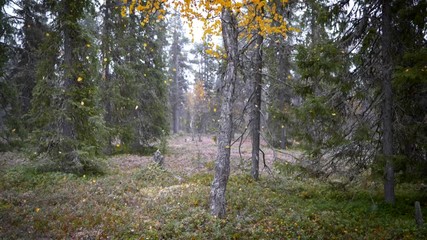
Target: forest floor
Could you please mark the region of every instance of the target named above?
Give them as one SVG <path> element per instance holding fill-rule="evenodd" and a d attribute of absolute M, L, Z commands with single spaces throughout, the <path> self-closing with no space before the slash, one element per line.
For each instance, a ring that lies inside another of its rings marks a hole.
<path fill-rule="evenodd" d="M 232 171 L 227 190 L 227 219 L 216 219 L 209 214 L 209 195 L 214 169 L 217 146 L 211 137 L 202 137 L 201 141 L 191 141 L 191 136 L 175 136 L 170 138 L 163 169 L 152 163 L 152 156 L 118 155 L 104 159 L 106 171 L 104 175 L 80 176 L 57 172 L 38 172 L 33 162 L 20 153 L 0 153 L 0 239 L 426 239 L 427 227 L 416 228 L 413 207 L 414 201 L 420 201 L 427 217 L 427 194 L 417 189 L 417 184 L 400 184 L 396 189 L 398 203 L 393 207 L 382 203 L 381 181 L 368 180 L 343 188 L 337 188 L 312 176 L 298 165 L 299 152 L 287 150 L 283 152 L 273 151 L 263 144 L 267 168 L 261 164 L 261 180 L 256 182 L 248 175 L 250 167 L 250 143 L 246 142 L 241 146 L 242 160 L 240 157 L 238 143 L 232 146 L 231 164 Z"/>

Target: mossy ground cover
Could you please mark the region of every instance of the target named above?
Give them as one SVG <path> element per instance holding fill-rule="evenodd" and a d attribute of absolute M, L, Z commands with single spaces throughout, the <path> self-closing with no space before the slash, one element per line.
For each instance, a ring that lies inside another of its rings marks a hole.
<path fill-rule="evenodd" d="M 190 146 L 197 143 L 188 142 L 189 149 L 176 149 L 172 143 L 184 139 L 172 139 L 166 166 L 162 168 L 150 163 L 151 158 L 127 155 L 117 156 L 107 159 L 108 171 L 102 176 L 83 176 L 54 172 L 41 172 L 36 170 L 28 160 L 2 169 L 0 176 L 0 239 L 425 239 L 427 235 L 426 227 L 416 228 L 414 217 L 414 201 L 420 201 L 426 217 L 427 196 L 414 185 L 399 185 L 397 189 L 397 204 L 393 207 L 382 203 L 381 184 L 369 182 L 369 186 L 362 184 L 356 184 L 342 188 L 335 188 L 323 181 L 311 177 L 300 168 L 284 162 L 277 162 L 270 165 L 274 175 L 263 174 L 260 181 L 255 182 L 245 172 L 234 167 L 227 190 L 228 202 L 228 215 L 226 219 L 215 219 L 209 213 L 209 192 L 213 174 L 212 161 L 203 149 L 210 150 L 206 145 Z M 193 148 L 198 148 L 203 146 L 198 154 Z M 179 156 L 173 153 L 179 151 Z M 240 161 L 234 158 L 235 163 Z"/>

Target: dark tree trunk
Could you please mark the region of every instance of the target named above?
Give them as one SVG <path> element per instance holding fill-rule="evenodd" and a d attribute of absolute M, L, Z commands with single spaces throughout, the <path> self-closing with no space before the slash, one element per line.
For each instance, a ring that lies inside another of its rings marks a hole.
<path fill-rule="evenodd" d="M 111 83 L 110 82 L 110 66 L 111 58 L 110 54 L 111 48 L 111 39 L 110 35 L 111 29 L 111 11 L 112 5 L 111 0 L 106 0 L 105 5 L 103 21 L 103 29 L 102 44 L 103 68 L 103 80 L 105 80 L 105 84 L 107 88 L 106 91 L 109 92 Z M 112 119 L 111 118 L 111 100 L 106 99 L 106 119 L 107 123 L 111 123 Z"/>
<path fill-rule="evenodd" d="M 72 112 L 70 101 L 73 101 L 70 99 L 70 91 L 74 84 L 76 78 L 75 74 L 73 70 L 74 55 L 73 42 L 73 37 L 77 34 L 73 29 L 72 23 L 67 22 L 63 22 L 64 47 L 64 76 L 63 87 L 64 93 L 63 97 L 64 109 L 67 114 Z M 70 139 L 74 139 L 74 126 L 69 118 L 62 119 L 60 124 L 62 133 L 66 138 Z M 65 14 L 69 13 L 69 7 L 66 0 L 63 9 Z"/>
<path fill-rule="evenodd" d="M 281 138 L 280 145 L 281 149 L 286 149 L 286 142 L 287 140 L 286 135 L 286 131 L 285 127 L 281 127 Z"/>
<path fill-rule="evenodd" d="M 256 43 L 254 63 L 255 75 L 254 73 L 253 90 L 254 92 L 252 102 L 252 127 L 251 131 L 252 135 L 252 165 L 251 174 L 254 179 L 257 180 L 259 179 L 259 163 L 260 141 L 260 136 L 261 114 L 261 105 L 262 83 L 262 48 L 263 38 L 259 33 L 256 37 Z"/>
<path fill-rule="evenodd" d="M 238 57 L 238 40 L 237 23 L 235 18 L 230 9 L 223 8 L 221 13 L 222 29 L 222 33 L 225 49 L 228 56 L 226 70 L 224 74 L 222 84 L 222 100 L 218 141 L 218 153 L 216 162 L 214 179 L 211 188 L 211 202 L 210 206 L 212 215 L 220 218 L 224 218 L 226 214 L 226 198 L 225 196 L 227 184 L 230 172 L 230 149 L 232 129 L 232 109 L 235 84 L 237 77 L 236 72 Z"/>
<path fill-rule="evenodd" d="M 172 108 L 173 128 L 173 133 L 178 133 L 179 129 L 179 113 L 177 103 L 175 103 Z"/>
<path fill-rule="evenodd" d="M 181 50 L 179 45 L 179 41 L 178 32 L 174 30 L 173 37 L 173 43 L 171 49 L 171 53 L 173 58 L 172 61 L 172 65 L 173 65 L 175 69 L 173 71 L 173 81 L 174 85 L 172 87 L 171 92 L 172 90 L 171 96 L 172 104 L 172 123 L 173 133 L 178 133 L 180 129 L 180 123 L 179 119 L 180 113 L 181 89 L 179 81 L 179 66 L 180 62 L 179 61 L 179 53 Z"/>
<path fill-rule="evenodd" d="M 394 182 L 393 152 L 392 110 L 393 104 L 392 99 L 393 97 L 391 80 L 392 76 L 391 45 L 391 40 L 392 36 L 391 31 L 391 7 L 389 1 L 383 0 L 382 5 L 382 51 L 383 73 L 382 86 L 383 98 L 382 121 L 383 129 L 382 146 L 383 154 L 386 160 L 385 169 L 384 194 L 385 202 L 393 204 L 395 203 Z"/>
<path fill-rule="evenodd" d="M 113 7 L 111 0 L 106 0 L 104 8 L 103 25 L 102 47 L 102 51 L 103 73 L 103 77 L 104 89 L 106 93 L 110 93 L 112 86 L 110 68 L 111 56 L 110 51 L 112 51 L 111 46 L 111 21 L 111 11 Z M 112 99 L 108 96 L 104 97 L 105 110 L 105 114 L 104 118 L 107 126 L 113 126 L 112 107 Z M 110 152 L 111 148 L 112 137 L 110 135 L 107 147 L 107 151 Z"/>

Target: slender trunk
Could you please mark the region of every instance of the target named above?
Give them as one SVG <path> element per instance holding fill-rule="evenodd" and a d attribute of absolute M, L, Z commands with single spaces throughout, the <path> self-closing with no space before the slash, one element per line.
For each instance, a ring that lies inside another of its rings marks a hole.
<path fill-rule="evenodd" d="M 178 133 L 179 129 L 179 119 L 178 115 L 179 115 L 177 103 L 175 103 L 173 107 L 172 113 L 173 121 L 173 133 Z"/>
<path fill-rule="evenodd" d="M 222 100 L 220 120 L 220 128 L 218 138 L 218 153 L 216 162 L 214 179 L 211 188 L 211 202 L 210 206 L 212 215 L 220 218 L 224 218 L 226 214 L 226 198 L 225 196 L 227 184 L 230 172 L 230 149 L 232 129 L 232 108 L 235 84 L 237 77 L 236 72 L 238 57 L 238 40 L 237 23 L 235 18 L 230 9 L 223 8 L 221 13 L 222 29 L 222 33 L 224 44 L 228 59 L 225 73 L 223 77 Z"/>
<path fill-rule="evenodd" d="M 172 50 L 173 60 L 173 67 L 174 65 L 173 76 L 174 85 L 172 88 L 172 109 L 173 131 L 174 133 L 178 133 L 180 128 L 180 123 L 179 118 L 180 112 L 180 108 L 181 92 L 179 80 L 179 53 L 181 49 L 180 49 L 178 41 L 179 41 L 178 32 L 174 30 L 173 37 L 173 42 L 171 52 Z"/>
<path fill-rule="evenodd" d="M 287 142 L 286 135 L 286 131 L 285 127 L 282 127 L 281 130 L 281 140 L 280 145 L 281 149 L 286 149 L 286 140 Z"/>
<path fill-rule="evenodd" d="M 69 102 L 69 92 L 73 86 L 76 78 L 73 69 L 73 58 L 74 60 L 73 51 L 74 53 L 73 44 L 73 37 L 76 33 L 72 29 L 71 23 L 65 22 L 63 24 L 64 46 L 64 76 L 63 87 L 64 93 L 63 97 L 64 107 L 65 111 L 67 114 L 72 112 L 72 107 Z M 60 125 L 62 134 L 71 140 L 74 139 L 74 127 L 70 119 L 66 118 L 63 118 Z M 65 13 L 69 12 L 69 8 L 67 2 L 64 5 L 64 11 Z"/>
<path fill-rule="evenodd" d="M 251 174 L 254 179 L 257 180 L 259 179 L 259 163 L 260 141 L 260 132 L 261 118 L 260 114 L 261 110 L 262 78 L 262 48 L 263 38 L 259 33 L 256 37 L 256 50 L 254 62 L 254 67 L 255 71 L 253 85 L 253 89 L 254 93 L 252 101 L 252 127 L 251 131 L 252 135 L 252 165 Z"/>
<path fill-rule="evenodd" d="M 102 59 L 103 65 L 103 84 L 104 82 L 105 93 L 110 93 L 112 86 L 111 78 L 110 73 L 110 64 L 111 58 L 110 54 L 111 48 L 111 36 L 110 38 L 111 27 L 110 20 L 111 16 L 110 11 L 111 13 L 112 4 L 111 0 L 106 0 L 105 5 L 103 21 L 104 27 L 103 25 L 102 48 Z M 104 96 L 105 110 L 105 114 L 104 118 L 106 123 L 109 127 L 113 125 L 112 110 L 112 102 L 109 96 Z M 109 139 L 107 147 L 109 153 L 111 149 L 112 136 L 109 136 Z"/>
<path fill-rule="evenodd" d="M 383 77 L 382 81 L 383 101 L 382 119 L 383 129 L 383 135 L 382 142 L 383 154 L 386 160 L 385 168 L 384 195 L 386 203 L 395 204 L 394 181 L 393 152 L 392 111 L 393 104 L 392 99 L 393 97 L 391 80 L 392 76 L 391 48 L 391 7 L 389 1 L 383 0 L 382 5 L 382 43 Z"/>

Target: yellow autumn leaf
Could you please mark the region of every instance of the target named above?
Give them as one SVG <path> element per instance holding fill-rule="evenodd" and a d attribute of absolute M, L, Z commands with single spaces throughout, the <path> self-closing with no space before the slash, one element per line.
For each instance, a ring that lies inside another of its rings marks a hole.
<path fill-rule="evenodd" d="M 80 104 L 83 106 L 85 105 L 83 104 L 85 104 L 82 100 Z"/>
<path fill-rule="evenodd" d="M 83 79 L 80 75 L 77 79 L 77 82 L 82 82 L 83 80 Z"/>

